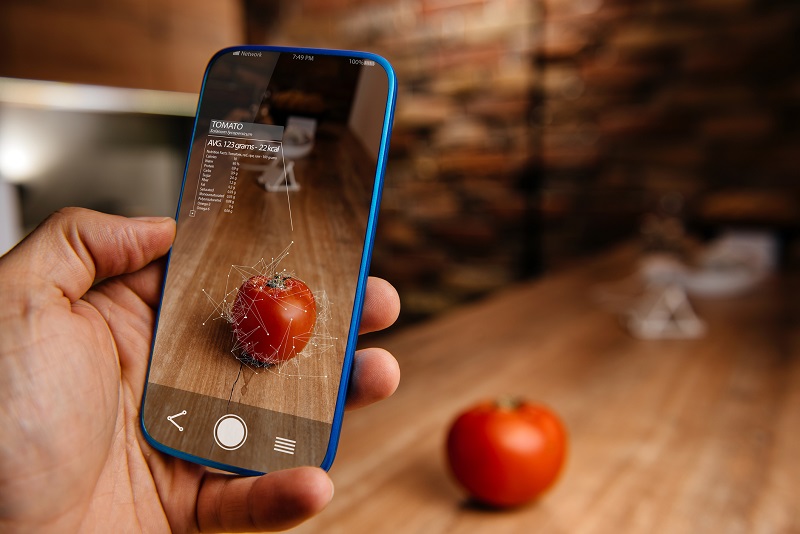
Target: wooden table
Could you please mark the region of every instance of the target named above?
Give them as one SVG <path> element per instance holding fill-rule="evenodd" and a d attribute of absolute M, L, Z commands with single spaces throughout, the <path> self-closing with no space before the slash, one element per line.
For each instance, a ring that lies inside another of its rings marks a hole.
<path fill-rule="evenodd" d="M 189 218 L 196 192 L 202 157 L 193 158 L 189 168 L 184 202 L 181 206 L 181 222 L 172 255 L 166 294 L 174 296 L 163 303 L 155 349 L 161 354 L 160 365 L 152 368 L 149 380 L 157 384 L 330 423 L 333 417 L 334 404 L 355 292 L 374 175 L 374 163 L 350 131 L 332 126 L 320 131 L 314 151 L 308 158 L 295 162 L 295 172 L 302 185 L 299 192 L 267 192 L 257 181 L 257 172 L 241 169 L 236 187 L 236 218 L 223 212 L 221 205 L 208 213 Z M 315 339 L 300 356 L 277 368 L 255 370 L 233 358 L 234 340 L 230 324 L 223 317 L 224 306 L 231 306 L 239 286 L 254 273 L 269 274 L 282 269 L 303 280 L 317 295 L 319 317 Z M 226 192 L 231 167 L 230 156 L 220 156 L 210 182 L 217 192 Z M 284 251 L 290 252 L 275 269 L 264 268 Z M 175 372 L 186 367 L 187 355 L 191 355 L 192 372 Z M 199 142 L 194 151 L 201 153 L 205 142 Z"/>
<path fill-rule="evenodd" d="M 643 341 L 632 338 L 620 325 L 619 319 L 592 298 L 598 283 L 618 280 L 632 272 L 632 251 L 624 249 L 538 282 L 511 288 L 496 297 L 431 322 L 390 333 L 378 341 L 396 355 L 404 372 L 400 388 L 390 400 L 347 415 L 337 460 L 332 471 L 337 494 L 326 511 L 294 532 L 513 533 L 691 533 L 800 532 L 800 278 L 786 275 L 768 281 L 756 291 L 736 298 L 695 301 L 697 312 L 708 324 L 708 335 L 698 340 Z M 442 446 L 449 423 L 460 410 L 483 398 L 515 393 L 547 404 L 560 413 L 569 431 L 571 449 L 565 471 L 554 489 L 533 505 L 507 512 L 484 510 L 469 504 L 447 473 Z"/>

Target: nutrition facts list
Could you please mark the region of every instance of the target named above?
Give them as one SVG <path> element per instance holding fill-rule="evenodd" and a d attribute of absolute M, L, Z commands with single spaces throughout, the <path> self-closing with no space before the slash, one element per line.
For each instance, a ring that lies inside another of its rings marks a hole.
<path fill-rule="evenodd" d="M 208 212 L 216 212 L 221 209 L 223 213 L 233 214 L 236 203 L 237 188 L 241 166 L 244 161 L 249 165 L 270 165 L 281 164 L 281 142 L 283 131 L 282 126 L 212 120 L 208 135 L 205 139 L 195 193 L 189 217 Z"/>

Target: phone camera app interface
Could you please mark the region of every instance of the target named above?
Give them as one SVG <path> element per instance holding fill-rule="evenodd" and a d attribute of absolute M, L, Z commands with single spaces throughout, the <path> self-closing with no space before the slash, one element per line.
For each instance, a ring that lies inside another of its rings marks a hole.
<path fill-rule="evenodd" d="M 206 76 L 178 217 L 178 228 L 170 259 L 151 362 L 143 418 L 149 436 L 169 448 L 225 465 L 265 472 L 301 465 L 321 465 L 327 451 L 351 323 L 386 114 L 390 78 L 380 64 L 336 55 L 246 50 L 224 53 L 213 62 Z"/>

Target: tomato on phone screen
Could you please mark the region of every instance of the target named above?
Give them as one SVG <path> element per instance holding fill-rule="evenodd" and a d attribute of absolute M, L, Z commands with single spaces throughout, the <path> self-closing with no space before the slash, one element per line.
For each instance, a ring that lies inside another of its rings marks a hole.
<path fill-rule="evenodd" d="M 243 46 L 222 50 L 212 58 L 206 70 L 177 213 L 177 232 L 166 270 L 141 415 L 143 433 L 155 448 L 191 461 L 244 474 L 263 473 L 302 465 L 331 466 L 336 449 L 367 277 L 395 101 L 396 83 L 392 67 L 381 57 L 364 52 Z"/>

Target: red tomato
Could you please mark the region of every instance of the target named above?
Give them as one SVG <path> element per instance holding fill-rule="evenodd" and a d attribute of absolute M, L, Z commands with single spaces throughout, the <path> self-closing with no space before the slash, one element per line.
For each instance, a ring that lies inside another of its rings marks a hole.
<path fill-rule="evenodd" d="M 567 439 L 564 427 L 557 416 L 545 407 L 524 402 L 499 403 L 487 402 L 473 407 L 460 415 L 450 429 L 447 440 L 447 452 L 450 468 L 458 482 L 477 500 L 493 506 L 506 507 L 521 505 L 539 496 L 555 482 L 565 460 Z"/>
<path fill-rule="evenodd" d="M 303 281 L 279 272 L 271 277 L 263 276 L 254 276 L 245 281 L 240 288 L 231 311 L 234 334 L 245 352 L 254 359 L 266 364 L 275 364 L 287 361 L 293 358 L 304 349 L 311 337 L 316 321 L 316 304 L 313 294 Z"/>

